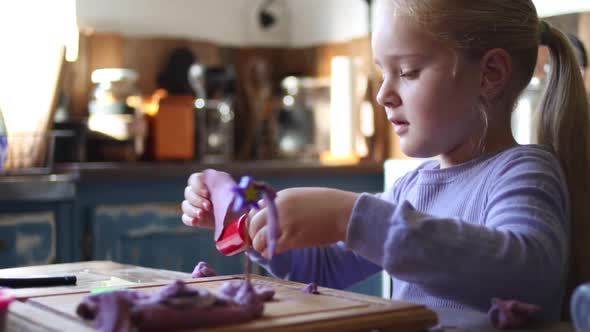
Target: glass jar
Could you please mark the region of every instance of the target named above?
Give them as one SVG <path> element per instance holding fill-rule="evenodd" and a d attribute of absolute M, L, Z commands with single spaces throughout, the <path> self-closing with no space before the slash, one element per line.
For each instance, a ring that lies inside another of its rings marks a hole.
<path fill-rule="evenodd" d="M 140 96 L 140 91 L 137 85 L 138 75 L 134 70 L 123 68 L 104 68 L 93 71 L 91 75 L 91 81 L 96 85 L 92 93 L 89 103 L 89 112 L 91 115 L 106 114 L 134 114 L 134 109 L 127 104 L 127 99 L 132 96 Z"/>
<path fill-rule="evenodd" d="M 329 86 L 326 81 L 317 78 L 288 76 L 280 82 L 284 92 L 282 99 L 282 106 L 278 114 L 278 142 L 279 156 L 283 158 L 304 158 L 316 157 L 319 151 L 329 145 L 329 128 L 325 129 L 325 124 L 329 122 L 324 118 L 329 115 Z"/>
<path fill-rule="evenodd" d="M 195 102 L 195 107 L 197 114 L 199 154 L 199 158 L 204 161 L 209 162 L 226 161 L 232 159 L 233 149 L 234 112 L 231 99 L 215 100 L 206 100 L 198 97 Z"/>
<path fill-rule="evenodd" d="M 140 89 L 137 85 L 138 75 L 134 70 L 123 68 L 105 68 L 93 71 L 91 77 L 92 82 L 96 85 L 91 95 L 88 106 L 89 110 L 88 127 L 88 159 L 93 160 L 135 160 L 143 154 L 143 144 L 137 144 L 145 139 L 146 131 L 137 129 L 146 127 L 144 118 L 140 108 L 136 103 L 141 97 Z"/>
<path fill-rule="evenodd" d="M 195 114 L 195 120 L 197 124 L 197 131 L 196 142 L 198 158 L 206 162 L 227 161 L 233 159 L 234 147 L 235 89 L 235 72 L 232 66 L 206 66 L 199 64 L 194 64 L 189 69 L 188 78 L 196 97 L 194 104 Z"/>

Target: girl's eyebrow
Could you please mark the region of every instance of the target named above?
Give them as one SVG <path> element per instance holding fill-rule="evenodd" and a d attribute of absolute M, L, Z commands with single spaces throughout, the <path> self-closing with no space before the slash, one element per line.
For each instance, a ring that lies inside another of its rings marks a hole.
<path fill-rule="evenodd" d="M 390 54 L 385 56 L 385 60 L 388 61 L 398 61 L 402 59 L 415 58 L 425 58 L 427 54 L 419 53 L 407 53 L 405 54 Z M 380 66 L 381 65 L 378 59 L 374 58 L 373 60 L 375 64 L 379 65 Z"/>
<path fill-rule="evenodd" d="M 396 60 L 408 58 L 422 58 L 426 56 L 425 54 L 421 53 L 407 53 L 405 54 L 392 54 L 386 55 L 386 58 L 389 60 Z"/>

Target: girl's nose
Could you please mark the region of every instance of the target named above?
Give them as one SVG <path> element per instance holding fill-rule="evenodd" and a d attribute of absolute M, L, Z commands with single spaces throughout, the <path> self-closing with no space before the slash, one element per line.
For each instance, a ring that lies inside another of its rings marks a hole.
<path fill-rule="evenodd" d="M 401 106 L 402 102 L 401 98 L 397 92 L 390 86 L 384 82 L 381 86 L 379 90 L 376 98 L 378 103 L 382 106 L 388 108 L 396 108 Z"/>

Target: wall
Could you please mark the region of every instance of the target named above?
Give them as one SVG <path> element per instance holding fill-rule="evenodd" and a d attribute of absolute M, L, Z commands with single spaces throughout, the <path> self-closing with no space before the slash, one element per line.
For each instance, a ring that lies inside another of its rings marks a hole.
<path fill-rule="evenodd" d="M 313 45 L 328 42 L 339 42 L 368 35 L 368 11 L 366 2 L 362 0 L 295 0 L 288 3 L 291 14 L 292 21 L 290 25 L 290 39 L 288 43 L 289 46 L 300 46 Z"/>
<path fill-rule="evenodd" d="M 247 38 L 243 24 L 234 24 L 244 21 L 244 11 L 249 12 L 247 4 L 250 0 L 217 0 L 213 1 L 191 0 L 103 0 L 99 1 L 89 0 L 77 0 L 77 9 L 78 23 L 80 28 L 92 27 L 96 32 L 109 32 L 132 36 L 170 37 L 209 40 L 230 45 L 242 44 Z"/>
<path fill-rule="evenodd" d="M 535 5 L 538 13 L 540 17 L 545 17 L 586 11 L 590 11 L 590 1 L 584 0 L 562 0 L 558 1 L 554 0 L 532 0 Z"/>
<path fill-rule="evenodd" d="M 330 59 L 337 55 L 348 55 L 363 59 L 363 71 L 372 77 L 372 88 L 370 92 L 373 96 L 377 90 L 375 85 L 378 81 L 374 72 L 369 74 L 371 57 L 369 39 L 364 37 L 338 43 L 328 43 L 310 47 L 223 47 L 213 43 L 174 38 L 159 38 L 143 36 L 124 36 L 117 34 L 96 33 L 89 35 L 82 35 L 80 41 L 80 57 L 76 63 L 66 63 L 64 76 L 63 87 L 69 97 L 71 114 L 76 118 L 85 118 L 87 114 L 87 105 L 90 92 L 93 86 L 90 80 L 90 74 L 94 69 L 108 67 L 123 67 L 135 69 L 139 74 L 139 86 L 145 95 L 151 94 L 156 87 L 156 78 L 171 51 L 177 47 L 188 47 L 198 56 L 200 63 L 215 65 L 231 63 L 235 66 L 239 81 L 243 82 L 253 59 L 260 59 L 268 64 L 273 85 L 277 86 L 280 79 L 289 74 L 298 73 L 302 75 L 327 77 L 330 72 Z M 377 105 L 373 105 L 377 110 L 375 118 L 375 135 L 370 150 L 370 157 L 374 160 L 382 160 L 388 153 L 388 140 L 384 138 L 390 131 L 384 114 Z M 243 90 L 244 84 L 238 84 L 238 111 L 236 115 L 236 137 L 248 138 L 249 111 L 247 91 Z M 238 159 L 247 159 L 249 149 L 241 138 L 236 147 Z M 375 101 L 374 95 L 371 100 Z"/>
<path fill-rule="evenodd" d="M 146 35 L 164 37 L 173 37 L 213 41 L 221 44 L 235 46 L 306 46 L 329 42 L 345 41 L 367 35 L 368 29 L 367 1 L 360 0 L 275 0 L 269 10 L 278 17 L 277 26 L 269 30 L 260 29 L 257 23 L 258 10 L 265 0 L 79 0 L 75 0 L 78 8 L 78 22 L 81 27 L 90 26 L 100 32 L 115 32 L 131 35 Z M 534 0 L 539 15 L 544 17 L 583 11 L 590 11 L 590 0 Z"/>
<path fill-rule="evenodd" d="M 78 24 L 80 28 L 91 28 L 98 32 L 108 32 L 134 36 L 169 37 L 206 40 L 229 46 L 307 46 L 320 43 L 350 40 L 367 34 L 367 3 L 363 0 L 275 0 L 268 9 L 277 19 L 277 24 L 269 30 L 261 29 L 258 23 L 258 12 L 264 0 L 76 0 L 77 8 Z"/>

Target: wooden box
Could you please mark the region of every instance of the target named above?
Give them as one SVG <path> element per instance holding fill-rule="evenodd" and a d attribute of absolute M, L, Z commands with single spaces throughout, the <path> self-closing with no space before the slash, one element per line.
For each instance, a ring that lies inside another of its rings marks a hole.
<path fill-rule="evenodd" d="M 194 96 L 170 95 L 160 100 L 158 113 L 154 116 L 152 130 L 153 148 L 154 158 L 157 160 L 193 160 L 195 156 L 195 135 Z"/>

